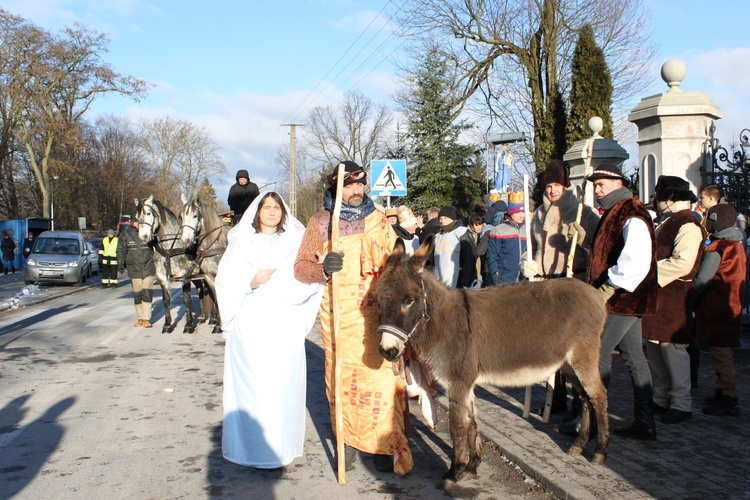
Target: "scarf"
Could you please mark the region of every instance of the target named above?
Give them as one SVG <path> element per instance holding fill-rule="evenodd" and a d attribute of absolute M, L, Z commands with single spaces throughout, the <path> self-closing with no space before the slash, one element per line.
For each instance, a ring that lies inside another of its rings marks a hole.
<path fill-rule="evenodd" d="M 606 211 L 610 210 L 613 207 L 619 202 L 633 197 L 633 195 L 631 191 L 624 187 L 622 187 L 613 191 L 601 198 L 597 200 L 600 206 Z"/>
<path fill-rule="evenodd" d="M 357 207 L 352 206 L 342 203 L 341 209 L 340 218 L 348 222 L 351 222 L 365 218 L 376 210 L 376 208 L 373 202 L 367 195 L 363 195 L 363 203 Z M 324 197 L 324 209 L 332 213 L 334 209 L 334 199 L 326 194 Z"/>
<path fill-rule="evenodd" d="M 453 222 L 447 225 L 441 226 L 443 234 L 444 233 L 448 233 L 453 230 L 456 224 L 456 221 L 453 221 Z"/>

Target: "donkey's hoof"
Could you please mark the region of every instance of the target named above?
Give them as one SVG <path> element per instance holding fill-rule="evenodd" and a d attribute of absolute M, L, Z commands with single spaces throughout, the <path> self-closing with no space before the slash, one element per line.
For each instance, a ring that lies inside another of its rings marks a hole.
<path fill-rule="evenodd" d="M 198 324 L 202 324 L 206 322 L 207 320 L 208 319 L 204 316 L 200 315 L 197 318 L 197 322 Z"/>
<path fill-rule="evenodd" d="M 598 465 L 603 464 L 606 458 L 606 454 L 602 453 L 595 453 L 594 455 L 591 463 L 594 464 Z"/>
<path fill-rule="evenodd" d="M 445 481 L 454 483 L 458 482 L 463 473 L 463 467 L 457 469 L 452 466 L 444 475 L 443 473 L 442 479 Z"/>
<path fill-rule="evenodd" d="M 574 445 L 569 448 L 568 453 L 568 454 L 573 455 L 578 455 L 582 454 L 583 450 L 583 448 L 579 446 L 575 445 Z"/>
<path fill-rule="evenodd" d="M 171 325 L 166 324 L 163 326 L 162 333 L 172 333 L 173 329 L 173 326 Z"/>
<path fill-rule="evenodd" d="M 217 325 L 213 328 L 213 329 L 211 333 L 213 334 L 217 334 L 222 332 L 221 326 Z"/>
<path fill-rule="evenodd" d="M 183 334 L 191 334 L 195 332 L 195 328 L 191 325 L 186 325 L 183 330 Z"/>

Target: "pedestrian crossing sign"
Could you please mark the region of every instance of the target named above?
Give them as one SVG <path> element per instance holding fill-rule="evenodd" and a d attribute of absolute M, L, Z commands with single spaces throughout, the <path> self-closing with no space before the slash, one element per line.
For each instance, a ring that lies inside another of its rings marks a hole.
<path fill-rule="evenodd" d="M 371 163 L 371 174 L 374 181 L 372 185 L 371 194 L 374 196 L 404 196 L 407 194 L 406 179 L 406 160 L 373 160 Z"/>

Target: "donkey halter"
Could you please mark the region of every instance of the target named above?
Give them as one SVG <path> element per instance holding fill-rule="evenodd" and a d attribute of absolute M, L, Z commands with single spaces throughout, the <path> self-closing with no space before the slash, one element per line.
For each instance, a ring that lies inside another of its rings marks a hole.
<path fill-rule="evenodd" d="M 388 333 L 394 336 L 400 340 L 405 344 L 407 344 L 413 334 L 423 321 L 427 323 L 430 319 L 427 309 L 427 295 L 424 286 L 423 279 L 420 278 L 420 283 L 422 295 L 422 314 L 420 318 L 408 333 L 396 326 L 387 324 L 381 325 L 377 328 L 377 332 L 381 337 L 384 333 Z"/>

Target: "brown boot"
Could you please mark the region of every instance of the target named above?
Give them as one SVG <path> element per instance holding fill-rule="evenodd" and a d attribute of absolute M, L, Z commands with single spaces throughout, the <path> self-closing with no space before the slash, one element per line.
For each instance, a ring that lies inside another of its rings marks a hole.
<path fill-rule="evenodd" d="M 140 326 L 147 328 L 152 328 L 153 325 L 152 324 L 149 320 L 142 320 L 142 325 Z"/>
<path fill-rule="evenodd" d="M 143 320 L 141 320 L 139 319 L 134 325 L 134 327 L 140 327 L 144 326 L 143 324 Z"/>

